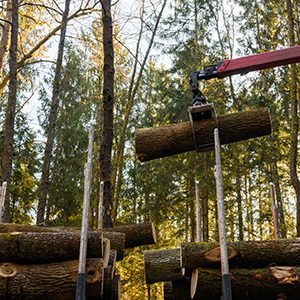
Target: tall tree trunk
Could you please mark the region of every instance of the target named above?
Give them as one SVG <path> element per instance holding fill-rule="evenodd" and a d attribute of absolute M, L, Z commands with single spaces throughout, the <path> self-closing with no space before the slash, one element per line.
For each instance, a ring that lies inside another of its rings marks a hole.
<path fill-rule="evenodd" d="M 299 124 L 298 107 L 298 98 L 297 89 L 298 83 L 296 66 L 291 64 L 291 83 L 290 87 L 291 89 L 290 93 L 291 97 L 292 117 L 291 122 L 291 139 L 290 162 L 290 172 L 291 182 L 295 191 L 296 196 L 297 218 L 297 236 L 300 236 L 300 181 L 297 173 L 298 143 Z M 295 46 L 295 31 L 294 18 L 291 0 L 286 0 L 287 13 L 288 17 L 288 30 L 289 42 L 290 46 Z"/>
<path fill-rule="evenodd" d="M 112 227 L 112 215 L 111 215 L 113 203 L 113 193 L 111 181 L 112 166 L 111 161 L 113 137 L 113 118 L 114 96 L 114 53 L 112 33 L 113 33 L 112 27 L 111 4 L 111 0 L 101 0 L 102 8 L 103 38 L 104 59 L 103 70 L 103 117 L 102 138 L 100 150 L 100 178 L 104 183 L 104 191 L 103 204 L 104 208 L 103 217 L 103 227 Z"/>
<path fill-rule="evenodd" d="M 19 3 L 18 0 L 12 0 L 12 6 L 11 13 L 12 17 L 11 30 L 11 41 L 9 53 L 10 53 L 9 64 L 9 72 L 10 78 L 8 99 L 5 118 L 4 129 L 3 153 L 2 158 L 2 182 L 7 181 L 7 189 L 5 203 L 5 208 L 4 221 L 10 221 L 10 187 L 12 167 L 13 152 L 14 148 L 13 144 L 15 116 L 17 95 L 17 63 L 18 41 L 18 29 L 19 25 L 18 12 L 18 7 Z"/>
<path fill-rule="evenodd" d="M 3 71 L 6 59 L 8 53 L 9 37 L 10 27 L 11 17 L 12 19 L 11 1 L 8 0 L 6 6 L 6 15 L 5 20 L 2 25 L 1 23 L 2 30 L 2 34 L 0 42 L 0 79 L 1 79 L 3 75 Z"/>
<path fill-rule="evenodd" d="M 64 49 L 66 32 L 69 12 L 70 0 L 65 0 L 65 9 L 62 17 L 61 28 L 60 40 L 59 42 L 58 53 L 53 84 L 52 96 L 50 112 L 49 121 L 47 132 L 47 140 L 44 155 L 41 183 L 40 182 L 39 196 L 37 218 L 37 224 L 44 223 L 44 218 L 45 212 L 46 202 L 49 186 L 50 166 L 54 141 L 56 124 L 58 112 L 59 102 L 59 95 L 61 76 L 61 72 Z"/>

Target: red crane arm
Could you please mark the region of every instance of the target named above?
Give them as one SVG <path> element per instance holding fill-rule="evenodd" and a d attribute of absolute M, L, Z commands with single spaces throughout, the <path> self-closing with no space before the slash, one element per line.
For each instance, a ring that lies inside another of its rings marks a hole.
<path fill-rule="evenodd" d="M 217 77 L 222 78 L 228 76 L 259 70 L 300 62 L 300 46 L 296 46 L 294 47 L 268 52 L 230 60 L 226 60 L 218 67 L 217 72 Z"/>
<path fill-rule="evenodd" d="M 219 78 L 223 78 L 228 76 L 250 72 L 289 64 L 296 63 L 300 62 L 300 46 L 294 46 L 294 47 L 258 54 L 248 56 L 229 60 L 225 60 L 214 66 L 205 67 L 203 71 L 198 72 L 198 80 L 203 79 Z"/>

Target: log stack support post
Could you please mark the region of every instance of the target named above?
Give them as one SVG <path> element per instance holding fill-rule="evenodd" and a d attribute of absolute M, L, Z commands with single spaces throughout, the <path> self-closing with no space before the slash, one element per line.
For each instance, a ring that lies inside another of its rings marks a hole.
<path fill-rule="evenodd" d="M 200 183 L 197 179 L 195 182 L 196 204 L 196 240 L 197 242 L 201 242 L 203 241 L 202 226 L 201 227 L 202 217 L 200 201 Z"/>
<path fill-rule="evenodd" d="M 216 182 L 217 205 L 218 215 L 218 221 L 219 235 L 221 258 L 221 262 L 222 284 L 222 300 L 231 300 L 232 298 L 231 286 L 231 282 L 229 270 L 228 253 L 227 241 L 226 236 L 226 228 L 225 213 L 224 202 L 223 183 L 221 162 L 220 149 L 219 132 L 218 128 L 214 128 L 215 153 L 215 157 L 216 163 L 214 171 Z"/>
<path fill-rule="evenodd" d="M 89 215 L 91 186 L 92 172 L 93 141 L 94 139 L 94 129 L 91 125 L 89 132 L 88 155 L 87 164 L 86 162 L 84 173 L 85 178 L 84 183 L 84 198 L 82 218 L 80 247 L 79 260 L 78 272 L 76 294 L 76 300 L 85 300 L 86 294 L 85 290 L 86 276 L 86 263 L 87 253 L 88 231 Z"/>
<path fill-rule="evenodd" d="M 100 186 L 100 195 L 99 199 L 98 216 L 98 224 L 97 228 L 99 229 L 103 229 L 103 208 L 104 186 L 104 181 L 101 181 Z"/>

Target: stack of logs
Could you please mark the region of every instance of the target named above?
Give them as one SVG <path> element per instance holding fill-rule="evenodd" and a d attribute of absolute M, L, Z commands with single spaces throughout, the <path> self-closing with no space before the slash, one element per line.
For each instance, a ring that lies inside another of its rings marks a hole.
<path fill-rule="evenodd" d="M 242 299 L 253 300 L 261 299 L 268 300 L 300 300 L 300 239 L 293 240 L 255 241 L 232 243 L 228 245 L 229 260 L 233 299 L 238 300 Z M 168 299 L 183 300 L 187 299 L 220 300 L 221 293 L 220 250 L 216 243 L 184 243 L 177 249 L 149 251 L 144 252 L 146 279 L 147 284 L 164 281 L 164 299 Z"/>
<path fill-rule="evenodd" d="M 80 230 L 68 227 L 47 227 L 11 224 L 0 224 L 0 299 L 51 299 L 60 300 L 75 299 L 80 240 Z M 123 259 L 124 249 L 156 243 L 156 232 L 152 223 L 137 224 L 120 226 L 114 228 L 99 230 L 93 230 L 89 232 L 88 241 L 86 272 L 86 299 L 120 299 L 120 278 L 115 273 L 115 262 Z"/>

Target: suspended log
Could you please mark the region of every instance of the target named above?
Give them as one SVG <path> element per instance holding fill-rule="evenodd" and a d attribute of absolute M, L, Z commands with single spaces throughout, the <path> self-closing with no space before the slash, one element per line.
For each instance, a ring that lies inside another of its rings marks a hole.
<path fill-rule="evenodd" d="M 71 300 L 75 299 L 78 267 L 78 260 L 71 261 L 66 261 L 57 263 L 41 264 L 22 265 L 10 263 L 0 263 L 0 299 L 25 299 L 62 300 Z M 87 298 L 92 297 L 96 297 L 101 295 L 101 283 L 103 276 L 103 260 L 99 258 L 100 259 L 87 259 L 87 271 L 86 286 Z"/>
<path fill-rule="evenodd" d="M 136 133 L 136 152 L 140 161 L 148 161 L 154 159 L 173 155 L 189 151 L 196 150 L 192 128 L 189 121 L 184 123 L 174 124 L 162 127 L 138 129 Z M 269 112 L 267 108 L 257 110 L 218 116 L 218 124 L 221 144 L 227 144 L 271 134 L 271 122 Z M 216 126 L 214 119 L 207 119 L 193 122 L 194 128 L 194 132 L 198 150 L 202 152 L 213 150 L 214 145 L 214 136 L 213 131 Z"/>
<path fill-rule="evenodd" d="M 261 241 L 252 241 L 232 243 L 228 243 L 228 250 L 230 267 L 237 267 L 254 268 L 265 267 L 272 264 L 281 265 L 300 265 L 300 239 L 296 239 L 294 240 L 283 240 Z M 218 244 L 206 243 L 198 243 L 182 243 L 180 249 L 180 259 L 182 268 L 193 269 L 199 267 L 220 267 L 220 250 Z"/>
<path fill-rule="evenodd" d="M 180 264 L 180 249 L 168 249 L 166 250 L 152 250 L 144 251 L 144 259 L 145 269 L 146 283 L 149 284 L 162 281 L 171 281 L 183 279 L 185 278 L 182 274 Z"/>
<path fill-rule="evenodd" d="M 138 224 L 134 224 L 118 226 L 111 228 L 107 228 L 104 230 L 109 231 L 113 231 L 123 233 L 126 235 L 125 242 L 125 248 L 131 248 L 139 246 L 146 245 L 156 244 L 157 240 L 156 232 L 155 227 L 153 223 L 142 223 Z"/>
<path fill-rule="evenodd" d="M 293 300 L 300 300 L 300 267 L 287 267 L 275 266 L 258 269 L 233 269 L 230 271 L 231 279 L 233 300 L 238 300 L 242 299 L 253 300 L 261 299 L 266 300 L 282 300 L 286 299 Z M 219 300 L 221 295 L 221 272 L 217 269 L 206 269 L 203 268 L 194 270 L 191 281 L 191 295 L 192 299 L 211 300 Z"/>
<path fill-rule="evenodd" d="M 40 233 L 28 232 L 15 232 L 13 233 L 0 233 L 0 262 L 10 261 L 11 262 L 33 263 L 54 262 L 78 259 L 80 246 L 80 232 L 44 232 Z M 88 234 L 88 240 L 87 255 L 90 259 L 94 257 L 103 258 L 104 262 L 104 266 L 106 266 L 108 262 L 110 250 L 110 242 L 107 238 L 102 238 L 102 234 L 98 232 L 94 232 Z"/>
<path fill-rule="evenodd" d="M 80 234 L 80 228 L 66 227 L 49 227 L 30 225 L 25 225 L 6 223 L 2 223 L 0 226 L 0 233 L 24 232 L 58 232 L 75 233 Z M 110 240 L 110 245 L 111 249 L 117 250 L 117 260 L 121 260 L 124 256 L 125 240 L 125 234 L 120 232 L 108 231 L 97 230 L 93 230 L 89 232 L 96 235 L 103 234 L 103 238 L 106 238 Z"/>

